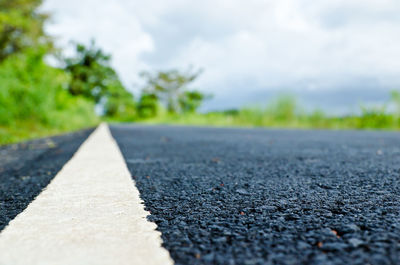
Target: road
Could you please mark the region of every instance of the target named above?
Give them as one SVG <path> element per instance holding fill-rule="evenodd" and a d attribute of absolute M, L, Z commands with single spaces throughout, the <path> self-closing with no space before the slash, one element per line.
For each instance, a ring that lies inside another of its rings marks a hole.
<path fill-rule="evenodd" d="M 111 132 L 119 147 L 149 215 L 147 219 L 157 224 L 164 246 L 176 264 L 400 264 L 400 134 L 396 132 L 290 130 L 262 129 L 228 129 L 164 126 L 112 125 Z M 18 214 L 26 210 L 28 205 L 54 177 L 56 173 L 77 149 L 90 132 L 83 132 L 51 139 L 53 143 L 43 138 L 44 148 L 26 148 L 31 144 L 4 147 L 0 149 L 0 204 L 1 229 Z"/>
<path fill-rule="evenodd" d="M 260 129 L 226 129 L 170 127 L 112 126 L 112 132 L 118 143 L 147 208 L 151 213 L 150 220 L 156 222 L 164 240 L 164 246 L 178 264 L 400 264 L 400 137 L 399 133 L 334 131 L 268 130 Z"/>

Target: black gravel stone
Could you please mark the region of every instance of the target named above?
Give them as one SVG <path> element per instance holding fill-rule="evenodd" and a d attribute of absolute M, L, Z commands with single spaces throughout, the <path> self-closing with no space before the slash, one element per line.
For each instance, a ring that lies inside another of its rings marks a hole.
<path fill-rule="evenodd" d="M 26 208 L 31 201 L 41 192 L 76 151 L 80 145 L 88 136 L 92 130 L 85 130 L 79 132 L 25 142 L 19 144 L 0 146 L 0 231 L 15 217 Z"/>
<path fill-rule="evenodd" d="M 149 220 L 155 222 L 162 233 L 163 244 L 177 264 L 400 264 L 400 135 L 395 132 L 319 131 L 244 129 L 224 129 L 206 128 L 120 125 L 112 127 L 112 132 L 120 147 L 146 207 L 151 213 Z"/>

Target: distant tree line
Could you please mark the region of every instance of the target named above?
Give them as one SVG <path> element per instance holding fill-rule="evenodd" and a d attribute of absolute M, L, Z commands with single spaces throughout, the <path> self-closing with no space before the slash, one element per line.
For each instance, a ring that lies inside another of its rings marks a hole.
<path fill-rule="evenodd" d="M 169 114 L 179 114 L 197 111 L 203 101 L 209 97 L 197 90 L 190 89 L 188 86 L 201 74 L 201 71 L 194 71 L 190 68 L 186 71 L 173 70 L 154 72 L 143 72 L 139 75 L 146 81 L 138 101 L 135 101 L 133 95 L 124 87 L 117 74 L 110 64 L 111 56 L 105 53 L 92 42 L 88 48 L 82 44 L 76 44 L 76 56 L 63 59 L 64 70 L 71 75 L 71 80 L 68 87 L 68 91 L 73 95 L 80 95 L 92 100 L 97 104 L 101 105 L 104 115 L 108 117 L 126 117 L 149 118 L 157 116 L 160 108 L 165 108 Z"/>

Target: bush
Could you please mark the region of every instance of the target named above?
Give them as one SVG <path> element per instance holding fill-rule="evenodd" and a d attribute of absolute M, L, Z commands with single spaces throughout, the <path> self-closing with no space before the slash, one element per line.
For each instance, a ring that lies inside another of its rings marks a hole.
<path fill-rule="evenodd" d="M 10 56 L 0 65 L 0 126 L 5 127 L 12 127 L 21 126 L 21 124 L 32 124 L 45 128 L 61 130 L 68 130 L 92 126 L 97 122 L 97 118 L 94 112 L 94 104 L 87 100 L 81 97 L 74 97 L 69 94 L 63 86 L 67 83 L 69 76 L 63 71 L 49 66 L 45 64 L 43 59 L 44 53 L 33 51 L 26 52 Z"/>
<path fill-rule="evenodd" d="M 137 105 L 137 110 L 139 117 L 143 119 L 156 117 L 158 113 L 159 107 L 157 96 L 155 94 L 151 94 L 143 93 L 141 96 Z"/>

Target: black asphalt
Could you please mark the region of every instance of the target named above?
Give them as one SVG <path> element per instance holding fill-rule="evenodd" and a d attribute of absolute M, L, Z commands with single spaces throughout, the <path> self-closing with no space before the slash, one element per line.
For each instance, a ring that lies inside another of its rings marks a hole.
<path fill-rule="evenodd" d="M 17 215 L 25 209 L 28 205 L 48 184 L 62 167 L 71 157 L 75 152 L 83 141 L 85 140 L 92 130 L 85 130 L 76 133 L 68 134 L 10 145 L 0 147 L 0 231 Z"/>
<path fill-rule="evenodd" d="M 156 222 L 164 240 L 164 244 L 177 264 L 388 264 L 400 264 L 400 134 L 396 132 L 316 131 L 246 129 L 222 129 L 179 127 L 161 127 L 112 125 L 112 132 L 120 147 L 147 208 L 151 213 L 149 219 Z"/>

